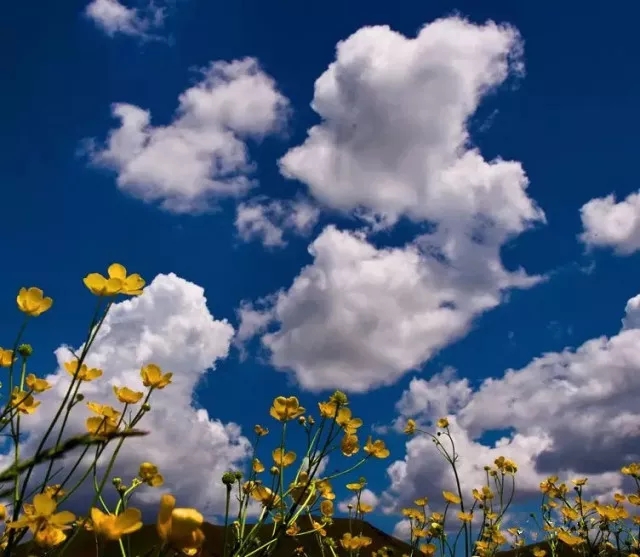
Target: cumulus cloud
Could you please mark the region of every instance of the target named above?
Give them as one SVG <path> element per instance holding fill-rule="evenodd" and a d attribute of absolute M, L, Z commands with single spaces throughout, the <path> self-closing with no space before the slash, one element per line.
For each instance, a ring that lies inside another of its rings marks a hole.
<path fill-rule="evenodd" d="M 92 0 L 85 10 L 85 15 L 90 19 L 104 32 L 109 36 L 113 36 L 119 33 L 126 35 L 148 38 L 150 31 L 163 25 L 165 17 L 164 9 L 151 3 L 143 10 L 127 7 L 117 0 Z"/>
<path fill-rule="evenodd" d="M 287 230 L 301 236 L 307 235 L 311 232 L 319 217 L 319 210 L 306 200 L 276 200 L 254 199 L 247 202 L 240 203 L 237 208 L 235 224 L 239 235 L 246 243 L 257 239 L 266 247 L 282 247 L 287 244 L 283 236 Z"/>
<path fill-rule="evenodd" d="M 459 18 L 448 18 L 435 21 L 423 27 L 415 38 L 407 38 L 386 26 L 364 27 L 337 45 L 336 59 L 316 81 L 312 106 L 322 119 L 321 123 L 311 128 L 305 143 L 290 150 L 279 162 L 284 176 L 305 182 L 314 196 L 331 207 L 344 210 L 364 209 L 383 216 L 390 225 L 402 214 L 419 221 L 427 220 L 449 228 L 448 234 L 467 234 L 479 227 L 491 228 L 496 240 L 505 235 L 521 232 L 529 223 L 543 220 L 544 215 L 526 194 L 528 181 L 519 161 L 487 160 L 471 145 L 467 124 L 485 95 L 522 69 L 520 36 L 513 27 L 493 24 L 475 25 Z"/>
<path fill-rule="evenodd" d="M 640 193 L 632 193 L 623 200 L 616 202 L 616 197 L 612 194 L 602 198 L 596 198 L 589 201 L 580 209 L 583 231 L 580 237 L 581 241 L 589 247 L 606 247 L 613 248 L 619 255 L 629 255 L 640 250 Z"/>
<path fill-rule="evenodd" d="M 316 82 L 313 106 L 323 121 L 309 130 L 306 142 L 290 150 L 279 162 L 283 175 L 305 182 L 312 196 L 330 208 L 349 212 L 370 224 L 369 231 L 391 226 L 403 215 L 427 225 L 428 231 L 402 247 L 386 249 L 375 244 L 362 233 L 326 228 L 308 248 L 315 261 L 303 269 L 288 290 L 279 292 L 271 308 L 274 328 L 263 334 L 262 341 L 277 368 L 292 371 L 303 388 L 311 390 L 338 388 L 358 392 L 393 382 L 466 333 L 475 317 L 499 304 L 505 289 L 534 285 L 541 277 L 530 277 L 522 270 L 506 271 L 499 253 L 505 242 L 535 223 L 544 222 L 544 213 L 526 193 L 528 181 L 519 161 L 485 160 L 471 143 L 466 125 L 484 96 L 512 75 L 521 73 L 521 41 L 515 28 L 493 24 L 475 25 L 458 18 L 447 18 L 426 25 L 415 38 L 407 38 L 385 26 L 365 27 L 338 44 L 335 60 Z"/>
<path fill-rule="evenodd" d="M 225 196 L 241 196 L 256 184 L 251 176 L 254 169 L 249 157 L 246 140 L 252 138 L 258 140 L 281 129 L 288 111 L 288 101 L 277 89 L 274 80 L 263 72 L 255 59 L 246 58 L 229 62 L 214 62 L 202 72 L 202 80 L 182 93 L 175 117 L 168 125 L 152 125 L 150 112 L 134 105 L 123 103 L 113 104 L 113 115 L 120 120 L 120 126 L 110 132 L 105 145 L 91 145 L 90 154 L 92 163 L 114 169 L 117 173 L 117 185 L 123 191 L 146 202 L 158 202 L 164 210 L 176 213 L 202 212 L 210 209 L 212 200 Z"/>
<path fill-rule="evenodd" d="M 514 459 L 519 465 L 517 493 L 522 498 L 537 492 L 539 481 L 556 472 L 569 477 L 586 476 L 590 478 L 589 489 L 603 498 L 622 486 L 623 478 L 618 472 L 623 463 L 640 460 L 640 415 L 636 402 L 640 392 L 640 332 L 638 316 L 640 296 L 636 296 L 627 303 L 623 325 L 618 335 L 590 339 L 576 349 L 544 354 L 518 370 L 508 369 L 501 378 L 486 378 L 478 389 L 472 392 L 467 381 L 449 375 L 443 380 L 437 377 L 429 381 L 415 379 L 396 407 L 406 417 L 413 415 L 420 421 L 433 420 L 435 412 L 450 412 L 451 429 L 460 455 L 459 470 L 466 491 L 484 482 L 482 466 L 489 464 L 500 454 Z M 418 436 L 408 441 L 406 458 L 393 463 L 388 470 L 392 483 L 384 501 L 402 504 L 430 484 L 434 492 L 452 486 L 453 476 L 429 438 Z M 440 406 L 428 397 L 422 402 L 417 394 L 429 392 L 431 384 L 445 402 Z M 484 434 L 509 431 L 492 447 L 481 442 Z"/>
<path fill-rule="evenodd" d="M 302 270 L 289 289 L 272 298 L 270 309 L 250 310 L 240 326 L 245 335 L 266 329 L 268 316 L 279 328 L 262 334 L 262 343 L 271 352 L 271 363 L 279 369 L 293 371 L 299 384 L 309 391 L 338 388 L 353 392 L 364 392 L 376 386 L 392 384 L 404 374 L 427 360 L 438 350 L 464 335 L 476 315 L 500 304 L 502 288 L 531 285 L 537 280 L 522 273 L 508 273 L 499 263 L 497 253 L 491 254 L 478 245 L 477 251 L 486 256 L 476 254 L 474 274 L 469 278 L 467 265 L 453 266 L 424 251 L 418 243 L 392 249 L 378 249 L 358 233 L 340 231 L 329 225 L 308 248 L 315 261 Z"/>
<path fill-rule="evenodd" d="M 104 371 L 103 377 L 93 382 L 83 384 L 81 391 L 87 400 L 119 406 L 111 388 L 115 385 L 143 390 L 139 372 L 141 365 L 153 362 L 174 373 L 172 384 L 152 395 L 150 411 L 138 427 L 151 433 L 143 438 L 125 441 L 112 474 L 129 482 L 142 461 L 151 461 L 158 465 L 167 482 L 164 488 L 144 490 L 135 496 L 136 505 L 146 509 L 154 509 L 162 489 L 171 491 L 179 502 L 200 508 L 208 515 L 223 513 L 225 492 L 220 480 L 222 473 L 230 467 L 241 466 L 250 453 L 250 443 L 241 433 L 239 425 L 220 421 L 209 415 L 206 409 L 194 407 L 193 397 L 197 384 L 219 361 L 227 356 L 234 330 L 226 320 L 217 320 L 210 314 L 202 288 L 173 274 L 157 276 L 140 297 L 118 303 L 113 306 L 87 358 L 87 363 Z M 20 449 L 24 455 L 33 453 L 69 384 L 70 377 L 61 365 L 72 358 L 69 348 L 62 346 L 56 352 L 59 368 L 47 378 L 55 387 L 37 397 L 43 402 L 36 413 L 22 419 L 23 430 L 28 436 Z M 66 432 L 70 435 L 83 433 L 85 420 L 91 413 L 82 403 L 71 412 Z M 80 495 L 85 502 L 82 512 L 86 511 L 86 498 L 93 496 L 89 481 Z M 77 457 L 77 453 L 64 459 L 61 464 L 68 470 Z M 3 470 L 10 456 L 3 456 L 0 463 Z M 108 482 L 107 492 L 113 490 Z"/>

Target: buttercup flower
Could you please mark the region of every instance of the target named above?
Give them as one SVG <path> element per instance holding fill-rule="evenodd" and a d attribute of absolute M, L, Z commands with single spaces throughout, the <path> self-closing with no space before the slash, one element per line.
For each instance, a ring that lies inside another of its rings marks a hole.
<path fill-rule="evenodd" d="M 411 419 L 408 419 L 404 429 L 404 433 L 408 435 L 411 435 L 415 433 L 416 428 L 416 424 L 415 420 Z"/>
<path fill-rule="evenodd" d="M 93 416 L 86 419 L 85 426 L 89 434 L 97 436 L 105 436 L 114 433 L 118 430 L 118 423 L 114 420 L 101 416 Z"/>
<path fill-rule="evenodd" d="M 386 447 L 384 441 L 380 440 L 373 442 L 371 436 L 369 436 L 368 440 L 363 450 L 368 454 L 377 458 L 385 458 L 390 455 L 390 451 Z"/>
<path fill-rule="evenodd" d="M 449 426 L 449 422 L 447 418 L 440 418 L 437 422 L 437 427 L 443 429 L 447 428 Z"/>
<path fill-rule="evenodd" d="M 163 374 L 161 368 L 157 365 L 152 363 L 142 367 L 140 374 L 143 381 L 143 385 L 146 387 L 151 387 L 155 389 L 162 389 L 171 383 L 171 379 L 174 374 L 170 372 Z"/>
<path fill-rule="evenodd" d="M 346 456 L 352 456 L 357 453 L 359 449 L 358 438 L 356 435 L 345 434 L 341 441 L 341 452 Z"/>
<path fill-rule="evenodd" d="M 291 451 L 284 453 L 282 449 L 279 447 L 272 452 L 272 456 L 274 461 L 276 465 L 284 467 L 291 465 L 295 461 L 296 457 L 295 453 Z"/>
<path fill-rule="evenodd" d="M 146 483 L 152 487 L 158 487 L 163 485 L 164 481 L 163 477 L 159 472 L 157 466 L 152 463 L 148 462 L 144 462 L 140 465 L 139 472 L 139 477 Z"/>
<path fill-rule="evenodd" d="M 113 390 L 115 395 L 121 403 L 126 404 L 135 404 L 141 400 L 144 395 L 144 393 L 131 390 L 127 387 L 119 387 L 113 386 Z"/>
<path fill-rule="evenodd" d="M 93 507 L 90 512 L 91 516 L 91 528 L 98 536 L 110 541 L 118 541 L 122 536 L 130 534 L 142 528 L 141 511 L 135 508 L 128 508 L 118 515 L 110 514 L 106 514 L 97 508 Z"/>
<path fill-rule="evenodd" d="M 10 367 L 15 359 L 14 355 L 12 350 L 8 349 L 4 349 L 0 348 L 0 367 Z"/>
<path fill-rule="evenodd" d="M 28 374 L 25 380 L 27 387 L 32 391 L 36 393 L 40 393 L 45 391 L 51 388 L 49 382 L 44 379 L 38 378 L 33 374 Z"/>
<path fill-rule="evenodd" d="M 33 414 L 41 402 L 34 399 L 33 395 L 21 390 L 15 386 L 11 394 L 11 406 L 17 409 L 21 414 Z"/>
<path fill-rule="evenodd" d="M 268 429 L 261 426 L 261 425 L 258 424 L 254 426 L 254 431 L 257 435 L 261 437 L 267 435 L 269 431 Z"/>
<path fill-rule="evenodd" d="M 197 554 L 204 541 L 204 534 L 201 529 L 204 519 L 201 513 L 192 508 L 175 508 L 175 497 L 165 493 L 161 498 L 160 506 L 156 524 L 158 535 L 163 542 L 167 543 L 173 548 L 190 556 Z"/>
<path fill-rule="evenodd" d="M 85 285 L 94 295 L 101 296 L 113 296 L 118 294 L 122 294 L 134 296 L 142 293 L 142 289 L 146 282 L 141 278 L 139 274 L 134 274 L 127 276 L 126 268 L 120 264 L 114 263 L 108 267 L 108 277 L 104 277 L 98 273 L 92 273 L 86 276 L 83 281 Z"/>
<path fill-rule="evenodd" d="M 445 500 L 450 503 L 455 504 L 460 504 L 461 500 L 458 496 L 451 492 L 447 491 L 443 491 L 442 493 Z"/>
<path fill-rule="evenodd" d="M 270 415 L 277 420 L 284 422 L 294 419 L 301 415 L 305 412 L 305 408 L 299 405 L 298 398 L 294 396 L 288 397 L 280 396 L 274 399 L 272 406 L 270 409 Z"/>
<path fill-rule="evenodd" d="M 72 360 L 64 363 L 64 367 L 67 372 L 72 376 L 76 376 L 78 380 L 88 382 L 98 378 L 103 374 L 102 370 L 95 368 L 88 368 L 87 364 L 82 364 L 79 371 L 77 371 L 78 365 L 78 360 Z"/>
<path fill-rule="evenodd" d="M 53 300 L 49 297 L 45 297 L 42 290 L 35 287 L 26 288 L 22 287 L 17 296 L 17 303 L 21 312 L 33 317 L 38 316 L 48 310 L 52 306 Z"/>
<path fill-rule="evenodd" d="M 42 529 L 48 527 L 56 528 L 60 530 L 67 529 L 69 524 L 75 521 L 75 515 L 68 511 L 55 512 L 57 505 L 56 501 L 48 495 L 42 494 L 34 495 L 32 507 L 25 506 L 24 510 L 25 514 L 17 520 L 6 524 L 6 529 L 19 529 L 28 527 L 32 533 L 36 533 Z"/>

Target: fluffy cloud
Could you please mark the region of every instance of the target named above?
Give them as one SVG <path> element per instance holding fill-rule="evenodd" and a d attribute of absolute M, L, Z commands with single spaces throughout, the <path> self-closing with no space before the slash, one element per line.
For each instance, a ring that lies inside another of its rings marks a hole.
<path fill-rule="evenodd" d="M 132 36 L 147 37 L 149 31 L 161 26 L 164 21 L 164 9 L 152 4 L 142 11 L 134 8 L 128 8 L 116 0 L 92 0 L 85 10 L 86 16 L 108 35 L 113 36 L 118 33 Z"/>
<path fill-rule="evenodd" d="M 488 163 L 470 142 L 467 124 L 484 96 L 522 68 L 520 37 L 514 28 L 492 24 L 475 25 L 458 18 L 439 19 L 424 27 L 415 38 L 408 38 L 384 26 L 362 28 L 337 46 L 336 59 L 316 81 L 313 107 L 323 121 L 309 130 L 305 143 L 289 151 L 280 161 L 282 174 L 306 183 L 311 193 L 329 206 L 344 210 L 363 208 L 386 219 L 391 224 L 402 214 L 419 221 L 426 220 L 450 229 L 448 235 L 473 233 L 476 228 L 490 228 L 495 241 L 505 235 L 519 233 L 531 222 L 543 220 L 543 214 L 526 195 L 528 181 L 520 163 L 498 159 Z"/>
<path fill-rule="evenodd" d="M 255 59 L 248 58 L 229 62 L 214 62 L 205 70 L 201 81 L 181 94 L 177 114 L 167 126 L 152 126 L 150 112 L 134 105 L 121 103 L 112 106 L 113 115 L 120 119 L 120 127 L 111 131 L 105 145 L 90 148 L 92 163 L 111 168 L 117 172 L 117 184 L 120 189 L 147 202 L 159 202 L 164 209 L 176 213 L 200 212 L 208 210 L 213 199 L 223 196 L 239 196 L 247 192 L 255 183 L 251 176 L 253 169 L 245 141 L 249 138 L 259 139 L 280 129 L 286 119 L 288 100 L 277 91 L 274 81 L 260 69 Z"/>
<path fill-rule="evenodd" d="M 327 207 L 351 212 L 378 228 L 391 226 L 402 214 L 429 225 L 428 231 L 403 247 L 385 249 L 375 245 L 362 234 L 326 228 L 309 248 L 315 262 L 302 270 L 289 289 L 276 295 L 270 311 L 276 328 L 262 335 L 262 342 L 271 352 L 272 363 L 280 369 L 292 370 L 302 388 L 313 390 L 336 388 L 359 392 L 394 382 L 406 372 L 421 365 L 437 351 L 464 335 L 475 317 L 499 304 L 503 291 L 515 287 L 528 287 L 540 280 L 520 270 L 511 273 L 503 267 L 499 252 L 506 241 L 536 222 L 544 222 L 544 214 L 526 194 L 528 181 L 519 162 L 498 160 L 488 162 L 472 147 L 466 125 L 484 95 L 521 70 L 521 45 L 517 31 L 506 26 L 472 24 L 458 18 L 448 18 L 426 25 L 415 38 L 407 38 L 384 27 L 364 27 L 338 45 L 336 59 L 316 82 L 313 106 L 323 121 L 309 130 L 305 144 L 292 149 L 279 161 L 283 175 L 306 182 L 311 194 Z"/>
<path fill-rule="evenodd" d="M 583 206 L 580 211 L 583 228 L 580 238 L 588 247 L 608 247 L 612 248 L 621 255 L 628 255 L 640 250 L 640 193 L 633 193 L 617 203 L 614 194 L 605 197 L 592 199 Z"/>
<path fill-rule="evenodd" d="M 287 244 L 283 237 L 286 230 L 299 235 L 306 235 L 310 233 L 318 219 L 319 210 L 307 201 L 301 200 L 286 201 L 278 200 L 267 201 L 263 199 L 255 199 L 238 205 L 235 223 L 239 236 L 247 242 L 257 239 L 266 247 L 281 247 Z"/>
<path fill-rule="evenodd" d="M 546 476 L 556 473 L 571 476 L 590 476 L 590 489 L 605 496 L 622 485 L 619 467 L 625 462 L 640 460 L 640 415 L 636 402 L 640 392 L 640 333 L 638 311 L 640 295 L 628 301 L 622 328 L 617 335 L 589 340 L 576 349 L 544 354 L 519 370 L 507 370 L 501 378 L 487 378 L 473 393 L 465 379 L 457 379 L 448 371 L 446 377 L 435 377 L 428 381 L 415 379 L 398 404 L 398 410 L 405 416 L 415 416 L 421 421 L 431 420 L 448 412 L 457 449 L 461 456 L 459 467 L 465 490 L 483 483 L 482 465 L 489 464 L 500 454 L 513 458 L 519 465 L 517 492 L 523 498 L 537 491 L 538 483 Z M 407 442 L 407 454 L 404 460 L 394 462 L 388 470 L 392 483 L 385 500 L 401 504 L 420 494 L 430 479 L 433 492 L 452 486 L 452 474 L 429 438 L 418 436 Z M 493 446 L 483 444 L 480 437 L 489 432 L 506 431 L 512 431 Z M 444 402 L 433 401 L 437 392 Z M 433 391 L 434 397 L 421 395 Z"/>
<path fill-rule="evenodd" d="M 158 275 L 141 296 L 113 306 L 87 358 L 88 365 L 104 369 L 103 377 L 82 387 L 81 391 L 88 400 L 117 405 L 112 389 L 113 385 L 142 389 L 139 371 L 143 364 L 155 362 L 165 370 L 174 372 L 173 383 L 152 396 L 150 413 L 145 416 L 139 427 L 151 432 L 146 438 L 125 441 L 112 475 L 130 479 L 135 474 L 141 461 L 148 460 L 157 464 L 165 478 L 166 486 L 180 502 L 201 508 L 209 515 L 223 511 L 225 491 L 220 480 L 222 473 L 230 467 L 242 465 L 250 450 L 250 444 L 236 423 L 225 423 L 210 417 L 205 409 L 196 409 L 193 404 L 194 391 L 198 383 L 217 362 L 227 356 L 234 329 L 225 321 L 214 319 L 207 308 L 203 289 L 174 275 Z M 21 449 L 23 454 L 32 454 L 41 438 L 70 382 L 70 375 L 60 368 L 47 378 L 55 387 L 39 396 L 42 404 L 36 413 L 21 420 L 24 430 L 29 436 Z M 84 432 L 84 422 L 91 412 L 81 404 L 72 411 L 66 431 L 70 435 Z M 161 491 L 148 489 L 136 496 L 136 505 L 154 506 Z M 59 366 L 72 359 L 69 349 L 63 346 L 56 351 Z M 67 458 L 62 463 L 68 470 L 75 459 Z M 89 497 L 91 489 L 87 483 L 84 498 Z M 0 464 L 4 467 L 9 457 L 5 456 Z M 175 455 L 190 455 L 186 459 Z"/>
<path fill-rule="evenodd" d="M 262 343 L 271 353 L 271 361 L 278 369 L 293 370 L 300 386 L 311 391 L 338 388 L 353 392 L 364 392 L 375 386 L 392 384 L 409 370 L 417 367 L 440 349 L 466 333 L 474 316 L 499 304 L 501 289 L 511 286 L 528 286 L 536 280 L 521 273 L 509 273 L 501 267 L 496 253 L 477 245 L 473 280 L 469 278 L 467 265 L 453 266 L 423 251 L 418 243 L 395 249 L 378 249 L 364 238 L 362 234 L 340 231 L 329 225 L 309 247 L 315 262 L 303 269 L 290 288 L 273 297 L 269 311 L 243 307 L 241 330 L 246 337 L 265 328 L 268 314 L 279 327 L 262 335 Z"/>

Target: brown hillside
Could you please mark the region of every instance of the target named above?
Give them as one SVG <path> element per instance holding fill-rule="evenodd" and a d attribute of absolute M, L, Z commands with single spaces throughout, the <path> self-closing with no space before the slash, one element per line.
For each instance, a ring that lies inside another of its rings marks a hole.
<path fill-rule="evenodd" d="M 357 520 L 352 520 L 352 534 L 361 534 L 372 538 L 372 544 L 360 554 L 370 556 L 372 551 L 376 551 L 385 547 L 392 549 L 394 555 L 399 557 L 404 553 L 409 553 L 410 545 L 385 533 L 366 522 Z M 296 538 L 284 537 L 277 551 L 273 557 L 292 557 L 296 548 L 300 546 L 304 547 L 308 555 L 315 556 L 320 554 L 315 537 L 311 534 Z M 203 528 L 206 538 L 203 548 L 202 557 L 221 557 L 222 551 L 224 527 L 205 523 Z M 146 525 L 143 529 L 131 536 L 131 549 L 133 555 L 143 555 L 159 542 L 154 525 Z M 64 556 L 75 557 L 96 557 L 95 539 L 90 533 L 82 532 L 67 550 Z M 327 535 L 339 540 L 345 532 L 349 532 L 349 520 L 344 518 L 335 518 L 333 524 L 326 527 Z M 31 544 L 23 544 L 16 553 L 15 557 L 37 556 L 41 554 L 34 550 Z M 118 543 L 109 543 L 105 548 L 103 557 L 120 557 Z M 273 525 L 263 525 L 258 536 L 264 543 L 268 540 L 272 531 Z M 301 520 L 300 525 L 304 526 L 305 522 Z M 339 555 L 345 552 L 338 550 Z"/>

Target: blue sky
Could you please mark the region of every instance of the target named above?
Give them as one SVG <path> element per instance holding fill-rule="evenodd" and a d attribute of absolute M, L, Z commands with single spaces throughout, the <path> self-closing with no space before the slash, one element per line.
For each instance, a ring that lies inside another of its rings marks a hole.
<path fill-rule="evenodd" d="M 118 308 L 120 336 L 109 332 L 95 357 L 112 381 L 126 380 L 147 357 L 186 376 L 175 396 L 158 401 L 158 424 L 174 449 L 154 453 L 179 500 L 195 499 L 214 515 L 220 508 L 219 473 L 247 458 L 245 436 L 256 422 L 264 422 L 273 396 L 295 393 L 309 409 L 338 387 L 352 393 L 353 410 L 368 425 L 398 424 L 411 415 L 424 423 L 447 412 L 463 440 L 472 486 L 474 453 L 483 465 L 502 453 L 523 462 L 523 504 L 552 464 L 570 475 L 586 473 L 602 480 L 602 494 L 619 487 L 611 472 L 636 456 L 640 359 L 634 317 L 640 244 L 638 187 L 634 164 L 640 83 L 635 76 L 634 14 L 621 1 L 592 5 L 565 3 L 457 2 L 365 2 L 275 5 L 246 0 L 222 6 L 199 0 L 146 4 L 100 0 L 39 7 L 14 2 L 1 22 L 2 120 L 0 167 L 4 210 L 0 221 L 5 267 L 0 278 L 0 345 L 9 346 L 19 322 L 13 295 L 21 286 L 38 285 L 55 299 L 53 310 L 32 324 L 27 337 L 36 347 L 35 372 L 56 374 L 64 344 L 78 347 L 93 304 L 80 279 L 117 261 L 151 281 L 164 274 L 138 305 Z M 408 440 L 391 428 L 384 436 L 393 456 L 363 469 L 379 502 L 370 520 L 391 532 L 400 519 L 393 509 L 426 491 L 435 496 L 451 482 L 430 445 Z M 184 480 L 174 455 L 182 450 L 195 454 L 189 475 L 214 473 L 206 489 Z M 608 457 L 592 455 L 606 437 Z M 43 423 L 35 418 L 30 430 L 35 438 Z M 505 447 L 490 448 L 503 434 Z M 137 454 L 124 458 L 133 467 Z"/>

